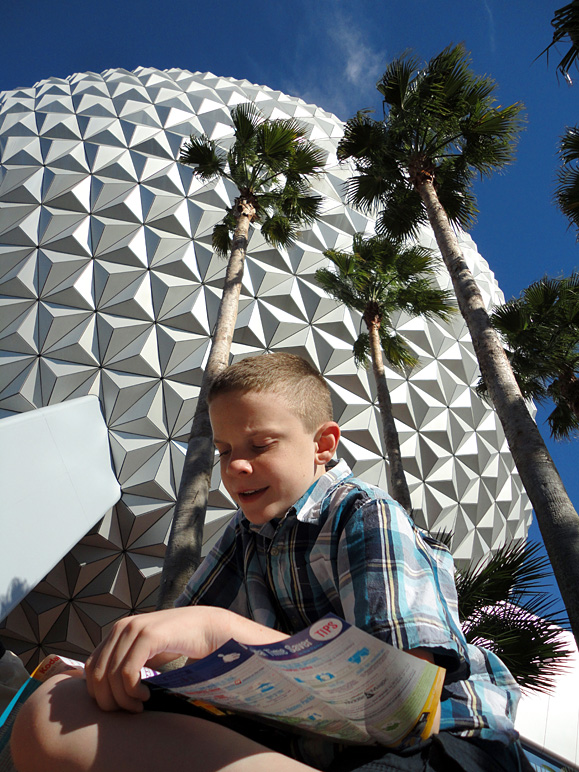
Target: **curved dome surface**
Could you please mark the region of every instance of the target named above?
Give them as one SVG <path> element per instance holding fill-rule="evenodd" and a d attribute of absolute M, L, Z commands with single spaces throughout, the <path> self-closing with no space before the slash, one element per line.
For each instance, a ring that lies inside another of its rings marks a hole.
<path fill-rule="evenodd" d="M 350 169 L 336 162 L 336 148 L 343 126 L 336 117 L 297 98 L 245 81 L 186 71 L 142 68 L 78 74 L 1 94 L 0 107 L 0 417 L 90 394 L 98 394 L 109 431 L 114 468 L 123 491 L 122 499 L 3 623 L 2 637 L 31 664 L 50 650 L 84 654 L 100 640 L 101 629 L 123 614 L 153 607 L 186 442 L 220 295 L 225 263 L 211 253 L 211 231 L 235 192 L 227 181 L 203 185 L 175 160 L 185 137 L 203 131 L 219 143 L 231 136 L 230 108 L 249 99 L 270 117 L 294 117 L 307 126 L 309 137 L 327 153 L 327 174 L 314 185 L 324 199 L 324 215 L 289 249 L 273 249 L 255 229 L 251 237 L 232 353 L 235 358 L 268 350 L 287 350 L 309 357 L 327 377 L 343 432 L 340 453 L 365 481 L 388 487 L 383 447 L 372 376 L 354 366 L 352 348 L 361 320 L 326 296 L 313 279 L 327 248 L 349 249 L 354 232 L 372 232 L 373 220 L 346 206 L 342 190 Z M 450 324 L 400 317 L 397 326 L 421 360 L 410 376 L 388 370 L 388 379 L 417 523 L 454 532 L 453 551 L 458 559 L 478 558 L 510 538 L 524 537 L 532 514 L 494 411 L 474 393 L 479 370 L 466 328 L 459 316 Z M 461 235 L 462 248 L 489 307 L 503 298 L 494 277 L 469 236 Z M 231 504 L 215 473 L 205 533 L 207 549 L 231 513 Z M 436 247 L 431 231 L 423 230 L 420 242 Z M 439 285 L 449 287 L 449 278 L 441 271 Z"/>

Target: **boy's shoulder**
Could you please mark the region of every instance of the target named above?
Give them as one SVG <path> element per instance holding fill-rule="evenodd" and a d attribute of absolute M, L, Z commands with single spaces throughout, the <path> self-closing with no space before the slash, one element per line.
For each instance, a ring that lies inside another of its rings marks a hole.
<path fill-rule="evenodd" d="M 354 476 L 346 462 L 341 459 L 319 479 L 294 506 L 298 519 L 303 522 L 319 522 L 321 516 L 326 518 L 330 515 L 343 514 L 368 502 L 382 500 L 386 502 L 389 507 L 400 509 L 400 505 L 391 498 L 387 492 L 376 486 L 367 483 Z"/>

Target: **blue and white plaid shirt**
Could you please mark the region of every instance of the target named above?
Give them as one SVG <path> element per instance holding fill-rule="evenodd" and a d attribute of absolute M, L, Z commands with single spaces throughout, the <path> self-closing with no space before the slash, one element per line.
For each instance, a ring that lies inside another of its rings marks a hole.
<path fill-rule="evenodd" d="M 260 526 L 252 525 L 239 510 L 229 523 L 224 534 L 196 572 L 176 605 L 201 604 L 227 608 L 272 628 L 295 634 L 331 611 L 360 628 L 401 649 L 425 648 L 431 651 L 437 664 L 447 669 L 441 709 L 441 728 L 456 734 L 510 742 L 518 737 L 512 722 L 520 691 L 510 673 L 494 654 L 466 643 L 458 618 L 453 560 L 446 547 L 415 526 L 404 510 L 383 491 L 355 479 L 345 462 L 340 462 L 316 482 L 284 516 Z"/>

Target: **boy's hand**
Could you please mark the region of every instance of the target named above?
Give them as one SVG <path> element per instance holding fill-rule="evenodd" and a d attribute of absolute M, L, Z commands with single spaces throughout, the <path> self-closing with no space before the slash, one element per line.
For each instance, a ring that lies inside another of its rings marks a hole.
<path fill-rule="evenodd" d="M 182 655 L 195 659 L 200 659 L 210 654 L 232 637 L 243 643 L 267 643 L 281 641 L 286 635 L 262 626 L 225 609 L 199 606 L 191 606 L 149 613 L 125 618 L 116 622 L 109 634 L 95 650 L 86 663 L 85 671 L 88 690 L 101 709 L 108 711 L 122 709 L 132 712 L 142 712 L 143 702 L 149 698 L 149 689 L 140 681 L 140 670 L 145 665 L 157 667 Z"/>

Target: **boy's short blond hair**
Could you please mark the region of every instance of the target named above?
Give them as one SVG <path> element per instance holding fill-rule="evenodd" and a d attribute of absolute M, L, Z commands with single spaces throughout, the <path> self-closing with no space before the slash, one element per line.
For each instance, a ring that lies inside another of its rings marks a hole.
<path fill-rule="evenodd" d="M 208 405 L 218 395 L 236 391 L 244 393 L 249 392 L 274 391 L 286 399 L 290 407 L 300 417 L 307 431 L 315 432 L 320 425 L 333 419 L 333 412 L 329 387 L 317 369 L 299 356 L 281 352 L 277 352 L 248 357 L 229 366 L 216 377 L 211 386 L 208 395 Z"/>

